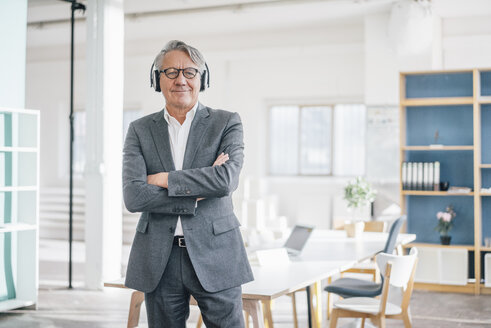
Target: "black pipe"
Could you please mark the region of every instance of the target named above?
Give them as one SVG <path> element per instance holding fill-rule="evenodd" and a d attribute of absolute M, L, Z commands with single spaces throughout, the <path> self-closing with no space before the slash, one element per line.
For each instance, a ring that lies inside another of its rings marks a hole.
<path fill-rule="evenodd" d="M 73 153 L 74 131 L 73 91 L 74 89 L 74 33 L 75 11 L 78 10 L 85 12 L 86 8 L 85 5 L 74 0 L 62 0 L 62 1 L 71 3 L 71 36 L 70 77 L 70 113 L 69 117 L 70 125 L 70 160 L 69 169 L 70 173 L 69 182 L 69 283 L 68 288 L 72 290 L 72 252 L 73 230 Z"/>

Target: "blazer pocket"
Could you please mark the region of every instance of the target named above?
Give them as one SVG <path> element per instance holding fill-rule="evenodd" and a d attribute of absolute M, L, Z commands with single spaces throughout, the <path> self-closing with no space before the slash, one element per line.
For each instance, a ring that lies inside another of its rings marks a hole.
<path fill-rule="evenodd" d="M 235 216 L 236 215 L 231 215 L 226 217 L 218 219 L 212 222 L 214 235 L 218 235 L 236 228 L 240 226 L 240 223 Z"/>
<path fill-rule="evenodd" d="M 146 233 L 148 228 L 148 214 L 143 212 L 138 222 L 136 229 L 136 231 L 142 233 Z"/>

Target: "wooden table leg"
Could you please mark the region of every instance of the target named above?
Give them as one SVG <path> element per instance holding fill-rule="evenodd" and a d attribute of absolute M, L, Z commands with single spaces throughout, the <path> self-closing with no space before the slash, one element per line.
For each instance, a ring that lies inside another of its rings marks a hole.
<path fill-rule="evenodd" d="M 264 314 L 264 319 L 265 327 L 268 328 L 273 328 L 272 309 L 272 301 L 270 300 L 263 300 Z"/>
<path fill-rule="evenodd" d="M 253 328 L 264 328 L 264 318 L 262 309 L 261 304 L 262 303 L 258 300 L 243 299 L 243 310 L 251 316 L 253 325 Z"/>
<path fill-rule="evenodd" d="M 138 327 L 140 314 L 141 306 L 144 300 L 144 293 L 140 291 L 134 291 L 131 296 L 130 306 L 128 318 L 127 327 L 130 328 Z"/>
<path fill-rule="evenodd" d="M 322 324 L 322 296 L 321 285 L 319 281 L 310 286 L 310 290 L 309 305 L 311 311 L 312 317 L 312 327 L 320 328 Z"/>

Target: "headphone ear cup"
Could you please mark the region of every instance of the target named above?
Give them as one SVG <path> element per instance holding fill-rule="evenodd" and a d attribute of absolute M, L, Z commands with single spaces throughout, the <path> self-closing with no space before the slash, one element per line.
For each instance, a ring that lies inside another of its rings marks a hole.
<path fill-rule="evenodd" d="M 154 73 L 154 87 L 156 92 L 161 92 L 160 81 L 160 72 L 157 70 L 155 70 Z"/>
<path fill-rule="evenodd" d="M 204 70 L 203 74 L 201 74 L 200 87 L 200 92 L 203 92 L 206 88 L 206 82 L 207 74 L 208 74 L 207 70 Z"/>

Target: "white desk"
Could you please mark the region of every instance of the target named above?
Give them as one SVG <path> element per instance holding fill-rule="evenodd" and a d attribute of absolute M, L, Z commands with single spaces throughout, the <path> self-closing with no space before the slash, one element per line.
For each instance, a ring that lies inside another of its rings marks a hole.
<path fill-rule="evenodd" d="M 252 315 L 254 328 L 266 327 L 273 328 L 273 322 L 271 312 L 271 300 L 308 286 L 312 292 L 309 297 L 310 310 L 313 314 L 312 327 L 321 327 L 322 315 L 321 281 L 349 268 L 358 262 L 372 257 L 383 250 L 388 234 L 380 233 L 365 232 L 357 239 L 347 238 L 345 231 L 315 230 L 305 247 L 301 255 L 292 262 L 286 265 L 266 267 L 252 266 L 255 280 L 242 286 L 243 292 L 244 309 Z M 403 245 L 413 241 L 417 237 L 413 234 L 399 234 L 398 245 Z M 104 284 L 109 287 L 124 287 L 121 281 Z M 261 302 L 265 305 L 264 321 L 256 319 L 263 317 Z M 135 294 L 135 298 L 141 304 L 143 297 Z M 132 317 L 131 309 L 135 309 L 134 303 L 130 307 L 130 317 Z M 139 304 L 136 309 L 139 313 Z M 128 327 L 132 327 L 128 321 Z"/>
<path fill-rule="evenodd" d="M 310 287 L 312 293 L 308 297 L 313 319 L 312 327 L 321 327 L 322 313 L 321 281 L 350 268 L 356 263 L 372 257 L 383 250 L 389 233 L 364 232 L 359 238 L 347 238 L 344 230 L 314 230 L 301 255 L 292 259 L 291 264 L 280 266 L 271 266 L 261 267 L 253 264 L 254 281 L 243 285 L 243 299 L 254 300 L 261 300 L 265 305 L 265 323 L 268 328 L 273 328 L 273 323 L 270 306 L 273 299 L 303 288 Z M 402 245 L 412 242 L 417 237 L 413 234 L 399 234 L 397 244 Z M 268 248 L 282 245 L 277 243 L 262 248 Z"/>

